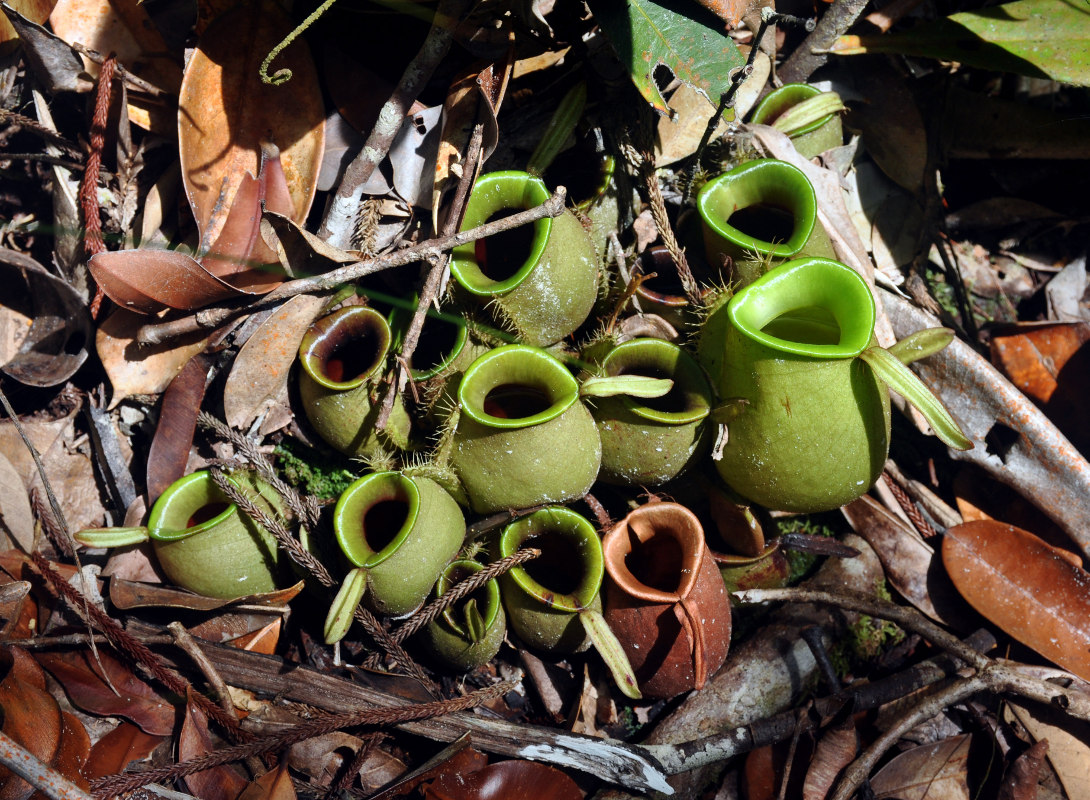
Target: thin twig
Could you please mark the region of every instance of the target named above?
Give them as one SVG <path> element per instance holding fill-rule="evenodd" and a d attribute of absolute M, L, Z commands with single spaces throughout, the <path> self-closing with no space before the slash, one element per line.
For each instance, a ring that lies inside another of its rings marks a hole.
<path fill-rule="evenodd" d="M 83 172 L 86 167 L 82 164 L 62 157 L 39 153 L 18 153 L 0 152 L 0 160 L 21 161 L 35 161 L 42 162 L 64 167 L 70 170 L 78 172 Z M 106 176 L 109 174 L 104 171 L 100 171 L 101 175 Z"/>
<path fill-rule="evenodd" d="M 131 88 L 155 97 L 164 97 L 169 93 L 134 74 L 117 62 L 115 66 L 117 76 Z M 71 45 L 73 49 L 101 67 L 109 57 L 79 42 L 75 42 Z"/>
<path fill-rule="evenodd" d="M 449 260 L 449 255 L 443 254 L 434 260 L 421 291 L 417 306 L 399 351 L 398 375 L 388 389 L 376 422 L 376 429 L 384 429 L 394 406 L 403 379 L 409 379 L 411 375 L 407 367 L 416 349 L 426 319 L 428 308 L 433 304 L 438 305 L 437 299 Z M 484 125 L 479 122 L 474 126 L 463 164 L 463 171 L 441 232 L 441 236 L 448 236 L 454 233 L 460 222 L 482 151 Z"/>
<path fill-rule="evenodd" d="M 869 0 L 835 0 L 831 6 L 827 8 L 821 19 L 813 30 L 778 70 L 778 77 L 785 83 L 806 82 L 813 73 L 827 61 L 829 49 L 837 39 L 851 27 L 867 5 Z"/>
<path fill-rule="evenodd" d="M 317 235 L 329 243 L 342 248 L 349 247 L 355 218 L 363 195 L 363 187 L 379 164 L 386 156 L 412 105 L 450 48 L 455 26 L 469 7 L 469 0 L 440 0 L 431 27 L 421 48 L 406 68 L 394 92 L 381 109 L 374 127 L 360 152 L 347 167 Z"/>
<path fill-rule="evenodd" d="M 475 707 L 506 693 L 518 684 L 514 681 L 505 681 L 477 691 L 460 698 L 392 708 L 368 708 L 337 714 L 328 714 L 287 729 L 273 736 L 226 748 L 170 766 L 157 768 L 134 774 L 124 773 L 94 780 L 91 784 L 97 798 L 104 798 L 134 790 L 150 782 L 171 780 L 256 755 L 283 749 L 293 744 L 345 728 L 360 726 L 390 726 L 407 722 L 427 719 Z"/>
<path fill-rule="evenodd" d="M 91 800 L 90 796 L 76 785 L 44 763 L 6 734 L 0 731 L 0 764 L 30 784 L 52 800 Z M 6 783 L 8 789 L 14 788 Z"/>
<path fill-rule="evenodd" d="M 157 344 L 184 334 L 217 327 L 229 320 L 279 303 L 298 294 L 324 292 L 383 270 L 423 260 L 431 260 L 460 245 L 549 217 L 555 218 L 563 212 L 566 199 L 566 189 L 558 186 L 553 195 L 541 205 L 474 228 L 350 264 L 320 275 L 286 282 L 252 304 L 241 306 L 216 306 L 206 308 L 192 316 L 169 322 L 145 325 L 137 333 L 136 341 L 143 345 Z"/>

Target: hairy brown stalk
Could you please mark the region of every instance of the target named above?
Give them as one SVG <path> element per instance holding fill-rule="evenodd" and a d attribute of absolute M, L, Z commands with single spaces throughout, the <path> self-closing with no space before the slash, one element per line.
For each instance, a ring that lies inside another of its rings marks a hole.
<path fill-rule="evenodd" d="M 486 584 L 491 580 L 541 555 L 540 549 L 532 548 L 522 548 L 512 555 L 487 565 L 484 569 L 471 575 L 459 582 L 449 591 L 426 606 L 416 613 L 391 635 L 396 641 L 402 642 L 438 617 L 448 608 Z"/>
<path fill-rule="evenodd" d="M 204 695 L 196 691 L 187 680 L 166 667 L 161 660 L 144 644 L 133 637 L 118 623 L 96 605 L 88 602 L 82 593 L 64 579 L 41 554 L 35 552 L 30 555 L 36 567 L 57 593 L 63 595 L 74 608 L 83 608 L 90 620 L 110 641 L 115 648 L 148 669 L 161 684 L 176 694 L 184 697 L 190 691 L 196 705 L 210 718 L 220 724 L 230 737 L 238 741 L 250 739 L 251 735 L 239 729 L 237 720 Z"/>
<path fill-rule="evenodd" d="M 111 52 L 102 62 L 95 99 L 95 105 L 90 132 L 90 149 L 86 159 L 86 167 L 79 186 L 78 197 L 83 220 L 84 248 L 87 258 L 106 251 L 102 236 L 100 212 L 97 194 L 105 139 L 106 126 L 108 122 L 113 78 L 116 67 L 116 56 Z M 90 306 L 90 312 L 93 319 L 97 318 L 104 295 L 101 287 L 96 286 L 95 294 Z"/>
<path fill-rule="evenodd" d="M 280 750 L 299 742 L 345 728 L 364 726 L 386 727 L 412 721 L 428 719 L 475 707 L 501 696 L 518 685 L 513 681 L 505 681 L 477 691 L 460 698 L 392 708 L 369 708 L 337 714 L 327 714 L 282 731 L 274 735 L 226 748 L 170 766 L 157 768 L 134 774 L 125 773 L 97 779 L 92 782 L 92 788 L 97 798 L 107 798 L 131 791 L 152 782 L 168 781 L 246 758 Z"/>
<path fill-rule="evenodd" d="M 885 472 L 887 486 L 901 508 L 909 518 L 920 534 L 925 538 L 932 538 L 939 534 L 925 517 L 905 491 L 897 482 L 890 472 Z"/>

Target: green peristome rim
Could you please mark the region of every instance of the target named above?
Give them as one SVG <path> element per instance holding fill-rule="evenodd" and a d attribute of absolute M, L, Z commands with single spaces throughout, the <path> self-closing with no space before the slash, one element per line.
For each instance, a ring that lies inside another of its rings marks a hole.
<path fill-rule="evenodd" d="M 478 178 L 470 195 L 460 230 L 466 231 L 486 223 L 495 214 L 502 211 L 522 211 L 541 205 L 549 199 L 551 195 L 542 179 L 525 172 L 511 170 L 485 174 Z M 521 284 L 538 263 L 545 249 L 552 227 L 552 218 L 545 217 L 533 223 L 534 233 L 526 260 L 514 274 L 502 281 L 495 281 L 487 277 L 478 264 L 475 253 L 475 240 L 452 250 L 451 273 L 462 287 L 476 296 L 492 296 L 506 293 Z"/>
<path fill-rule="evenodd" d="M 705 224 L 720 237 L 742 249 L 764 254 L 770 253 L 777 258 L 789 258 L 799 252 L 807 243 L 817 222 L 817 201 L 814 189 L 803 172 L 789 163 L 773 159 L 756 159 L 734 168 L 704 185 L 697 196 L 697 208 Z M 775 243 L 755 238 L 728 224 L 727 220 L 735 211 L 758 204 L 776 205 L 790 211 L 796 221 L 793 233 L 785 242 Z M 725 207 L 724 199 L 729 197 L 732 201 L 730 207 Z"/>
<path fill-rule="evenodd" d="M 665 377 L 674 380 L 675 384 L 668 394 L 678 391 L 684 395 L 687 409 L 674 412 L 658 410 L 645 404 L 641 399 L 623 395 L 618 397 L 627 410 L 642 418 L 666 424 L 679 425 L 699 421 L 710 413 L 712 392 L 711 387 L 696 362 L 678 346 L 668 341 L 648 337 L 632 339 L 617 346 L 602 360 L 602 368 L 606 375 L 619 375 L 627 367 L 632 367 L 632 371 L 624 374 L 647 374 L 640 370 L 649 368 L 662 372 Z"/>
<path fill-rule="evenodd" d="M 391 343 L 391 332 L 385 317 L 377 311 L 365 306 L 348 306 L 321 318 L 312 324 L 304 335 L 299 348 L 299 358 L 303 368 L 317 384 L 331 390 L 349 390 L 359 387 L 379 370 L 384 362 Z M 368 335 L 377 337 L 376 356 L 370 367 L 362 373 L 347 381 L 335 381 L 327 377 L 323 365 L 335 347 Z"/>
<path fill-rule="evenodd" d="M 752 113 L 751 120 L 754 123 L 772 125 L 778 117 L 782 115 L 792 107 L 821 93 L 819 89 L 808 84 L 794 83 L 787 84 L 773 91 L 762 100 Z M 793 132 L 790 136 L 795 137 L 815 131 L 834 117 L 832 113 Z"/>
<path fill-rule="evenodd" d="M 373 568 L 392 556 L 405 541 L 416 522 L 420 507 L 419 491 L 413 479 L 398 472 L 388 471 L 369 474 L 355 481 L 342 493 L 334 509 L 333 522 L 336 539 L 343 552 L 355 566 L 362 568 Z M 367 545 L 363 524 L 363 518 L 367 510 L 376 503 L 388 500 L 396 500 L 408 504 L 408 511 L 405 521 L 392 539 L 381 550 L 376 551 Z"/>
<path fill-rule="evenodd" d="M 476 359 L 465 372 L 459 385 L 458 396 L 462 412 L 478 423 L 493 428 L 525 428 L 555 419 L 577 401 L 579 389 L 577 381 L 561 362 L 544 350 L 526 345 L 506 345 L 494 349 Z M 550 406 L 537 414 L 519 418 L 496 417 L 485 412 L 484 404 L 489 392 L 502 385 L 524 386 L 543 392 L 549 400 Z"/>
<path fill-rule="evenodd" d="M 440 597 L 451 589 L 453 585 L 448 573 L 452 573 L 460 569 L 475 574 L 483 570 L 484 566 L 477 562 L 469 559 L 462 559 L 453 562 L 445 567 L 436 584 L 435 590 L 436 596 Z M 487 598 L 485 612 L 482 616 L 482 621 L 486 630 L 493 625 L 501 609 L 501 598 L 498 583 L 494 577 L 481 587 L 487 592 Z M 454 611 L 468 600 L 473 594 L 444 610 L 441 616 L 445 623 L 461 636 L 469 636 L 470 632 L 465 630 L 463 625 L 457 620 Z"/>
<path fill-rule="evenodd" d="M 532 578 L 522 566 L 512 568 L 507 574 L 522 590 L 548 607 L 555 610 L 576 613 L 590 607 L 600 588 L 605 571 L 601 543 L 593 525 L 581 515 L 565 507 L 556 506 L 541 509 L 508 525 L 501 534 L 499 541 L 500 557 L 507 558 L 529 543 L 531 537 L 549 532 L 556 532 L 575 542 L 584 560 L 583 574 L 579 586 L 572 592 L 565 594 L 555 593 Z"/>
<path fill-rule="evenodd" d="M 148 522 L 148 534 L 151 539 L 161 541 L 177 541 L 210 529 L 227 520 L 237 513 L 237 507 L 214 483 L 209 472 L 202 470 L 181 478 L 170 486 L 154 503 Z M 221 513 L 198 525 L 186 527 L 185 522 L 208 503 L 226 503 L 227 507 Z M 226 477 L 230 482 L 237 485 L 230 475 Z"/>
<path fill-rule="evenodd" d="M 859 355 L 869 346 L 873 332 L 876 311 L 871 291 L 862 276 L 846 265 L 828 259 L 808 258 L 787 262 L 773 269 L 743 289 L 730 300 L 727 310 L 732 326 L 751 340 L 780 352 L 826 359 L 852 358 Z M 772 335 L 762 330 L 776 319 L 796 324 L 798 328 L 831 328 L 822 314 L 813 313 L 815 309 L 830 314 L 839 330 L 838 343 L 818 344 Z"/>

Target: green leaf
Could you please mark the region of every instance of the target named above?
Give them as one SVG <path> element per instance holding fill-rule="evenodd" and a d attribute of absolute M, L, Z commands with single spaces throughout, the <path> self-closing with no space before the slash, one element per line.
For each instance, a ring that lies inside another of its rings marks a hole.
<path fill-rule="evenodd" d="M 1044 78 L 1082 86 L 1090 86 L 1090 7 L 1085 0 L 1019 0 L 1006 4 L 958 14 L 922 25 L 904 32 L 882 36 L 843 36 L 833 45 L 831 52 L 846 55 L 879 52 L 930 57 L 961 62 L 966 65 Z"/>
<path fill-rule="evenodd" d="M 859 355 L 874 371 L 877 376 L 892 389 L 901 395 L 921 412 L 940 440 L 950 447 L 959 450 L 968 450 L 973 448 L 973 443 L 968 439 L 940 401 L 920 379 L 912 372 L 891 352 L 878 346 L 872 346 Z"/>
<path fill-rule="evenodd" d="M 923 329 L 913 333 L 889 347 L 889 352 L 896 356 L 902 363 L 907 365 L 941 351 L 954 339 L 954 330 L 939 327 Z"/>
<path fill-rule="evenodd" d="M 627 66 L 641 95 L 661 114 L 674 118 L 676 114 L 668 107 L 654 80 L 655 69 L 662 64 L 677 77 L 716 104 L 729 87 L 731 71 L 744 65 L 745 59 L 731 38 L 727 36 L 722 22 L 691 0 L 626 0 L 591 0 L 590 5 L 601 28 L 606 34 L 623 64 Z"/>
<path fill-rule="evenodd" d="M 354 612 L 362 599 L 367 587 L 367 571 L 361 568 L 357 568 L 348 573 L 332 603 L 326 618 L 323 632 L 326 644 L 332 644 L 340 640 L 346 635 L 352 624 Z"/>
<path fill-rule="evenodd" d="M 579 612 L 581 621 L 590 640 L 609 669 L 616 684 L 623 694 L 631 699 L 642 699 L 642 694 L 638 687 L 634 672 L 622 646 L 600 612 L 588 608 Z"/>
<path fill-rule="evenodd" d="M 610 397 L 618 395 L 624 395 L 643 398 L 657 398 L 666 395 L 673 387 L 674 382 L 669 379 L 631 374 L 627 375 L 592 377 L 584 381 L 580 388 L 580 395 L 584 397 Z"/>
<path fill-rule="evenodd" d="M 73 535 L 77 542 L 87 547 L 108 548 L 125 546 L 142 543 L 150 540 L 147 526 L 138 526 L 136 527 L 118 527 L 85 529 Z"/>

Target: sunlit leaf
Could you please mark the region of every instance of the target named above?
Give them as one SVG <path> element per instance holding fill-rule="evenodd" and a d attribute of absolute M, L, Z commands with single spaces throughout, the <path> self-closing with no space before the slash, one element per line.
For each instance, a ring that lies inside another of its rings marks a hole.
<path fill-rule="evenodd" d="M 1010 636 L 1084 679 L 1090 679 L 1090 574 L 1070 563 L 1043 541 L 1027 531 L 995 521 L 981 520 L 961 524 L 948 529 L 944 538 L 942 552 L 944 564 L 957 589 L 974 608 Z"/>
<path fill-rule="evenodd" d="M 597 20 L 644 98 L 661 114 L 675 116 L 658 89 L 654 75 L 661 64 L 678 79 L 692 87 L 716 104 L 729 87 L 731 72 L 744 64 L 745 59 L 714 15 L 696 8 L 694 4 L 682 4 L 665 0 L 632 0 L 622 3 L 600 0 L 590 4 Z"/>
<path fill-rule="evenodd" d="M 843 36 L 833 45 L 832 52 L 848 55 L 870 52 L 883 52 L 930 57 L 959 62 L 967 65 L 1037 77 L 1083 86 L 1090 85 L 1090 10 L 1082 0 L 1018 0 L 1014 2 L 961 13 L 926 23 L 904 32 L 881 36 Z"/>
<path fill-rule="evenodd" d="M 303 221 L 313 199 L 323 149 L 324 113 L 322 94 L 306 42 L 300 37 L 278 56 L 274 67 L 291 69 L 294 78 L 278 87 L 261 83 L 257 70 L 268 52 L 295 26 L 277 3 L 248 2 L 222 15 L 207 28 L 186 68 L 179 100 L 179 147 L 184 186 L 205 245 L 217 241 L 244 175 L 258 175 L 262 144 L 269 141 L 278 148 L 292 203 L 292 219 Z"/>

